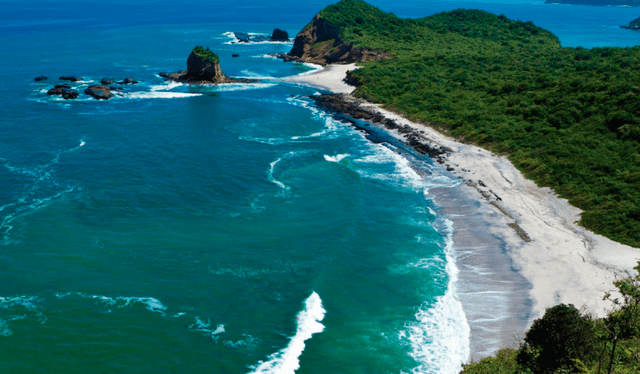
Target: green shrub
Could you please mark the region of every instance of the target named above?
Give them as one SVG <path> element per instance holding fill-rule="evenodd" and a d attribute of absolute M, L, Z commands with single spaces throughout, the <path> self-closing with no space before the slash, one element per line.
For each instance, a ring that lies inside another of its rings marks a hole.
<path fill-rule="evenodd" d="M 207 47 L 206 49 L 201 46 L 197 46 L 193 49 L 193 53 L 197 56 L 206 61 L 210 61 L 215 63 L 219 63 L 219 57 Z"/>
<path fill-rule="evenodd" d="M 529 369 L 535 373 L 552 373 L 562 369 L 574 372 L 578 371 L 580 364 L 591 364 L 598 356 L 598 346 L 593 321 L 590 317 L 583 315 L 572 305 L 561 304 L 551 308 L 547 309 L 543 317 L 534 321 L 532 326 L 525 336 L 523 346 L 517 356 L 517 362 L 522 366 Z"/>

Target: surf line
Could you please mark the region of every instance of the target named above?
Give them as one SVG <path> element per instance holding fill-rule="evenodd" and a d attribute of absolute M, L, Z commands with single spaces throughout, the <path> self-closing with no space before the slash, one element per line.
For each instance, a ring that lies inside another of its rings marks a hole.
<path fill-rule="evenodd" d="M 305 301 L 305 307 L 296 317 L 298 325 L 296 332 L 286 347 L 268 357 L 268 361 L 260 363 L 250 368 L 254 370 L 249 374 L 293 374 L 300 366 L 299 359 L 305 347 L 305 341 L 311 338 L 313 334 L 319 333 L 325 330 L 321 322 L 324 318 L 326 311 L 322 305 L 322 301 L 316 292 L 313 292 Z"/>

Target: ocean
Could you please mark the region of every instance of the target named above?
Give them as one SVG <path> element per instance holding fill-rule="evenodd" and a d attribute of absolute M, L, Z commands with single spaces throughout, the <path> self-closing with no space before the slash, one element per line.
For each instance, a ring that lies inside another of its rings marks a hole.
<path fill-rule="evenodd" d="M 282 62 L 267 55 L 290 50 L 292 43 L 232 44 L 234 31 L 269 35 L 275 27 L 287 30 L 292 38 L 330 1 L 194 1 L 182 4 L 166 0 L 126 1 L 0 1 L 0 98 L 0 286 L 0 373 L 456 373 L 470 354 L 470 325 L 457 292 L 458 269 L 452 210 L 437 202 L 446 190 L 454 191 L 460 181 L 437 164 L 395 144 L 373 143 L 349 124 L 315 108 L 309 96 L 321 93 L 314 88 L 284 83 L 276 79 L 316 71 L 317 66 Z M 640 16 L 635 8 L 550 5 L 522 0 L 504 2 L 372 0 L 372 4 L 405 18 L 461 8 L 476 8 L 535 23 L 556 33 L 565 47 L 634 46 L 640 42 L 640 33 L 617 27 Z M 230 76 L 256 79 L 257 83 L 204 87 L 165 82 L 157 73 L 185 70 L 188 53 L 197 45 L 208 46 L 219 55 L 223 71 Z M 106 102 L 90 98 L 81 91 L 105 77 L 139 80 Z M 76 101 L 45 94 L 65 74 L 84 78 L 70 84 L 82 93 Z M 481 304 L 498 318 L 510 312 L 507 298 Z M 39 75 L 49 76 L 46 82 L 33 81 Z"/>

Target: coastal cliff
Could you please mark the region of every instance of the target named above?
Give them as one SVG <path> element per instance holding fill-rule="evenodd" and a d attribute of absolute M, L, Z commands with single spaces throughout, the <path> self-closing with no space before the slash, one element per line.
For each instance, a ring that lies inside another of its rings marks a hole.
<path fill-rule="evenodd" d="M 314 17 L 313 21 L 309 24 L 296 36 L 292 50 L 287 54 L 278 56 L 288 60 L 293 60 L 323 65 L 332 64 L 348 64 L 358 62 L 367 62 L 381 60 L 393 57 L 392 55 L 383 51 L 360 47 L 356 47 L 340 38 L 340 29 L 319 14 Z"/>

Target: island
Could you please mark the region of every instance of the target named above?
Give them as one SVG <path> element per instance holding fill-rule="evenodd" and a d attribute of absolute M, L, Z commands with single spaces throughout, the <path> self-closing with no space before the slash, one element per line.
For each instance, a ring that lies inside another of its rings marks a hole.
<path fill-rule="evenodd" d="M 621 26 L 619 27 L 633 30 L 640 30 L 640 18 L 637 18 L 629 23 L 629 24 Z"/>
<path fill-rule="evenodd" d="M 362 119 L 395 135 L 420 152 L 440 162 L 467 187 L 468 195 L 483 204 L 506 242 L 506 251 L 512 256 L 515 268 L 534 286 L 528 292 L 534 305 L 520 349 L 502 351 L 479 366 L 467 366 L 466 373 L 526 371 L 545 372 L 588 370 L 594 372 L 616 363 L 618 370 L 637 371 L 640 363 L 631 350 L 638 344 L 638 318 L 624 319 L 638 310 L 640 278 L 625 277 L 624 270 L 637 275 L 640 241 L 640 90 L 634 82 L 640 82 L 640 48 L 563 48 L 555 35 L 529 22 L 516 21 L 479 10 L 456 10 L 423 18 L 403 19 L 358 0 L 343 0 L 318 12 L 296 37 L 291 52 L 278 56 L 287 61 L 312 62 L 327 66 L 325 73 L 350 70 L 343 78 L 352 85 L 347 94 L 314 95 L 317 105 L 335 112 L 364 131 L 369 129 L 356 121 Z M 541 344 L 545 336 L 558 336 L 564 339 L 558 346 Z M 560 358 L 547 366 L 545 352 L 560 352 Z M 482 330 L 471 318 L 471 339 Z M 460 296 L 466 314 L 471 315 L 476 311 Z M 462 257 L 458 265 L 476 266 Z M 310 84 L 317 84 L 313 75 L 303 78 Z"/>
<path fill-rule="evenodd" d="M 636 7 L 640 5 L 640 0 L 546 0 L 545 3 L 550 4 L 569 4 L 580 5 L 603 6 L 621 6 Z"/>

